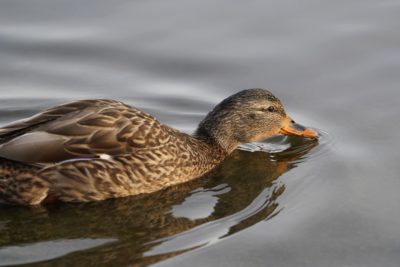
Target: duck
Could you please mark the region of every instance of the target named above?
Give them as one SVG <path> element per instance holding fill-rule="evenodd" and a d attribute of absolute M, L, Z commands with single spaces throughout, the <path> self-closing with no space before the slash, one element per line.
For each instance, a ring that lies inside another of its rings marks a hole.
<path fill-rule="evenodd" d="M 154 192 L 201 177 L 217 166 L 241 144 L 260 141 L 279 134 L 300 136 L 304 138 L 318 139 L 318 131 L 298 124 L 287 115 L 280 100 L 266 89 L 254 88 L 240 91 L 226 98 L 212 109 L 199 124 L 194 134 L 183 133 L 160 122 L 152 116 L 120 101 L 107 99 L 80 100 L 47 109 L 29 118 L 10 123 L 0 128 L 0 203 L 11 205 L 37 205 L 55 202 L 90 202 L 150 193 Z"/>

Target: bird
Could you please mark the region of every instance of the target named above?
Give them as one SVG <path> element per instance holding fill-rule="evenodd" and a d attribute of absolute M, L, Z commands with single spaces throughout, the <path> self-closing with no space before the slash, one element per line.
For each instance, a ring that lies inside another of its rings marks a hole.
<path fill-rule="evenodd" d="M 152 116 L 120 101 L 108 99 L 96 99 L 80 100 L 47 109 L 29 118 L 10 123 L 0 128 L 0 203 L 11 205 L 38 205 L 53 202 L 90 202 L 150 193 L 200 177 L 209 172 L 218 165 L 241 144 L 260 141 L 277 134 L 294 135 L 316 139 L 320 136 L 317 131 L 298 124 L 287 115 L 280 100 L 266 89 L 254 88 L 239 91 L 225 99 L 213 108 L 199 124 L 194 134 L 187 134 L 161 123 Z"/>

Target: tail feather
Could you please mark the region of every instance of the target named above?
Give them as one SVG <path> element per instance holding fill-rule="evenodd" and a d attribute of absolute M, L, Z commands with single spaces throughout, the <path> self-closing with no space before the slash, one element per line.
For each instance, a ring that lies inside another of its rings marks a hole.
<path fill-rule="evenodd" d="M 42 202 L 46 198 L 49 187 L 47 182 L 40 178 L 37 174 L 40 167 L 19 162 L 2 158 L 0 158 L 0 204 L 21 205 L 36 205 Z"/>

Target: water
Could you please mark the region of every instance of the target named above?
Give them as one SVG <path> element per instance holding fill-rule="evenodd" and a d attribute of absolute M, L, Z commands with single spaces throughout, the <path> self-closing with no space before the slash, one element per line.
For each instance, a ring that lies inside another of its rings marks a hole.
<path fill-rule="evenodd" d="M 0 265 L 57 266 L 140 266 L 152 264 L 165 266 L 400 266 L 400 260 L 400 197 L 398 124 L 400 91 L 400 48 L 399 21 L 400 1 L 391 0 L 373 1 L 222 1 L 38 1 L 2 0 L 0 4 L 0 124 L 32 115 L 45 107 L 80 98 L 115 98 L 147 111 L 163 122 L 186 132 L 192 132 L 200 120 L 218 101 L 240 89 L 255 87 L 270 88 L 281 100 L 295 121 L 318 128 L 323 134 L 319 144 L 297 138 L 276 138 L 264 143 L 248 145 L 235 153 L 212 173 L 201 179 L 151 195 L 78 205 L 63 204 L 40 208 L 0 207 Z"/>

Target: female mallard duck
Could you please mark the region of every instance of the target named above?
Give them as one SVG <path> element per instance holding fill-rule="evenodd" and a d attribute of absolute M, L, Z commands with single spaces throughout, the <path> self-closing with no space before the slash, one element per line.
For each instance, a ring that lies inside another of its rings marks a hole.
<path fill-rule="evenodd" d="M 0 128 L 0 156 L 4 158 L 0 162 L 0 203 L 28 205 L 33 205 L 53 200 L 68 202 L 88 202 L 153 192 L 172 185 L 185 182 L 205 174 L 218 164 L 240 144 L 262 140 L 279 133 L 315 138 L 319 135 L 314 131 L 296 124 L 286 114 L 280 101 L 268 91 L 263 89 L 248 89 L 235 94 L 222 101 L 202 121 L 193 135 L 185 134 L 160 123 L 150 115 L 115 100 L 83 100 L 51 108 L 25 120 L 18 121 Z"/>

